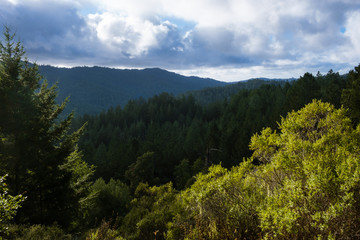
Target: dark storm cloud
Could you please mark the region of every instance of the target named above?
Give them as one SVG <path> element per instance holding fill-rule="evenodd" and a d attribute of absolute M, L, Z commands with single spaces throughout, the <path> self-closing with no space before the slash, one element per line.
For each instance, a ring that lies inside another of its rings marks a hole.
<path fill-rule="evenodd" d="M 94 55 L 90 52 L 92 48 L 90 38 L 90 32 L 84 19 L 77 14 L 77 9 L 68 4 L 59 3 L 36 4 L 23 4 L 13 5 L 8 3 L 3 7 L 0 8 L 0 19 L 4 25 L 10 27 L 12 31 L 16 32 L 17 36 L 24 45 L 26 49 L 27 53 L 31 57 L 38 58 L 42 56 L 50 56 L 64 58 L 70 58 Z"/>

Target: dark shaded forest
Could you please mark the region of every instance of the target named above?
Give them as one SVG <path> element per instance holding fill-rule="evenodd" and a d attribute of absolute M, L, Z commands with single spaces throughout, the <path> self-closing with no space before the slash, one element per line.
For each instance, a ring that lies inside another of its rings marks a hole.
<path fill-rule="evenodd" d="M 56 86 L 49 87 L 40 74 L 38 66 L 27 62 L 21 43 L 14 41 L 14 37 L 7 28 L 0 49 L 0 175 L 0 238 L 9 239 L 316 239 L 357 239 L 360 235 L 360 158 L 360 65 L 344 76 L 330 70 L 326 75 L 306 73 L 298 79 L 290 81 L 250 80 L 246 83 L 206 89 L 177 96 L 165 92 L 147 99 L 130 100 L 124 107 L 118 106 L 94 115 L 60 117 L 68 101 L 58 104 Z"/>

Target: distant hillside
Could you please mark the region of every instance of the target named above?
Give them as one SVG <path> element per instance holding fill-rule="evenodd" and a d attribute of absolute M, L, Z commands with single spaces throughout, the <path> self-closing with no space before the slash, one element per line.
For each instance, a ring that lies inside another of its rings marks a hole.
<path fill-rule="evenodd" d="M 183 94 L 186 96 L 191 94 L 195 99 L 198 104 L 204 105 L 218 101 L 222 101 L 226 99 L 230 99 L 233 95 L 237 94 L 241 90 L 245 89 L 249 90 L 259 88 L 264 84 L 278 85 L 283 86 L 287 82 L 295 80 L 294 78 L 288 79 L 272 79 L 260 78 L 258 79 L 251 79 L 226 85 L 227 86 L 209 87 L 204 89 L 187 92 Z"/>
<path fill-rule="evenodd" d="M 207 78 L 192 77 L 188 77 L 164 70 L 156 68 L 140 70 L 124 70 L 100 67 L 88 67 L 60 68 L 49 66 L 39 66 L 40 73 L 48 80 L 50 86 L 57 82 L 59 91 L 58 100 L 61 101 L 70 95 L 70 101 L 67 107 L 67 111 L 75 110 L 79 116 L 85 113 L 92 114 L 98 113 L 111 107 L 119 105 L 124 106 L 129 100 L 141 97 L 148 98 L 163 92 L 167 92 L 176 95 L 189 91 L 198 90 L 210 87 L 223 86 L 228 85 L 226 83 Z"/>

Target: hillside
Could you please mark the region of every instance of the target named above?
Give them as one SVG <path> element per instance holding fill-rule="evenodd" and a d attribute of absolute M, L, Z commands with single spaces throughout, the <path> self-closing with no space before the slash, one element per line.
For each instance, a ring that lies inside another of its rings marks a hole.
<path fill-rule="evenodd" d="M 131 99 L 136 99 L 142 97 L 146 99 L 160 93 L 165 92 L 175 95 L 189 91 L 203 89 L 209 87 L 224 86 L 228 84 L 226 83 L 207 78 L 192 77 L 188 77 L 164 70 L 156 68 L 139 70 L 124 70 L 101 67 L 88 67 L 60 68 L 49 66 L 39 66 L 40 74 L 48 80 L 50 86 L 57 82 L 59 91 L 58 100 L 62 100 L 70 95 L 70 102 L 67 107 L 69 111 L 74 109 L 79 116 L 85 113 L 92 114 L 98 113 L 111 107 L 119 105 L 123 106 Z"/>

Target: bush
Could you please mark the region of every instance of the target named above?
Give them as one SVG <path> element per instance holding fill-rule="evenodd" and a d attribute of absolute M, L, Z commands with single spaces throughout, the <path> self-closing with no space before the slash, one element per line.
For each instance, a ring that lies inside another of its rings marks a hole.
<path fill-rule="evenodd" d="M 9 240 L 71 240 L 72 236 L 69 234 L 65 234 L 63 230 L 56 225 L 51 226 L 35 225 L 28 226 L 22 225 L 11 225 L 9 228 Z"/>
<path fill-rule="evenodd" d="M 197 175 L 195 183 L 189 188 L 185 190 L 178 195 L 178 213 L 172 222 L 168 224 L 167 239 L 242 239 L 257 239 L 260 229 L 256 209 L 257 204 L 262 201 L 262 197 L 261 193 L 257 191 L 256 182 L 251 176 L 244 178 L 253 168 L 252 163 L 248 161 L 229 171 L 219 165 L 210 167 L 208 174 L 202 174 Z"/>
<path fill-rule="evenodd" d="M 91 224 L 100 224 L 102 220 L 107 220 L 114 219 L 120 221 L 122 217 L 126 214 L 130 203 L 131 197 L 129 187 L 125 184 L 118 180 L 111 179 L 107 184 L 101 177 L 100 179 L 96 180 L 92 187 L 92 191 L 97 195 L 94 200 L 94 204 L 89 214 L 89 220 Z"/>
<path fill-rule="evenodd" d="M 360 125 L 354 130 L 344 108 L 336 109 L 330 104 L 315 100 L 299 111 L 290 113 L 279 124 L 279 132 L 267 128 L 252 137 L 250 147 L 254 152 L 251 158 L 229 171 L 219 165 L 210 167 L 209 173 L 197 175 L 195 183 L 189 188 L 177 195 L 177 203 L 178 209 L 172 221 L 168 223 L 166 238 L 170 240 L 181 239 L 262 239 L 359 239 L 360 232 Z M 254 161 L 261 165 L 253 165 Z"/>
<path fill-rule="evenodd" d="M 360 124 L 356 129 L 352 128 L 351 122 L 346 116 L 346 110 L 341 108 L 336 110 L 331 104 L 315 101 L 296 112 L 289 113 L 279 124 L 280 132 L 273 131 L 268 128 L 263 130 L 261 134 L 253 136 L 250 147 L 254 150 L 253 158 L 257 159 L 264 164 L 257 168 L 256 176 L 262 180 L 260 186 L 267 198 L 259 205 L 258 211 L 261 229 L 267 238 L 284 239 L 352 239 L 360 234 L 360 197 L 359 193 L 360 187 Z"/>
<path fill-rule="evenodd" d="M 99 228 L 89 232 L 86 238 L 86 240 L 123 240 L 123 239 L 119 234 L 119 232 L 112 228 L 110 222 L 103 221 Z"/>
<path fill-rule="evenodd" d="M 161 186 L 154 186 L 150 187 L 146 184 L 140 183 L 135 192 L 135 198 L 131 201 L 132 209 L 125 217 L 121 229 L 123 236 L 130 240 L 131 239 L 151 240 L 155 239 L 159 240 L 164 239 L 164 234 L 167 230 L 167 224 L 174 218 L 174 204 L 176 193 L 171 183 L 168 183 Z"/>

